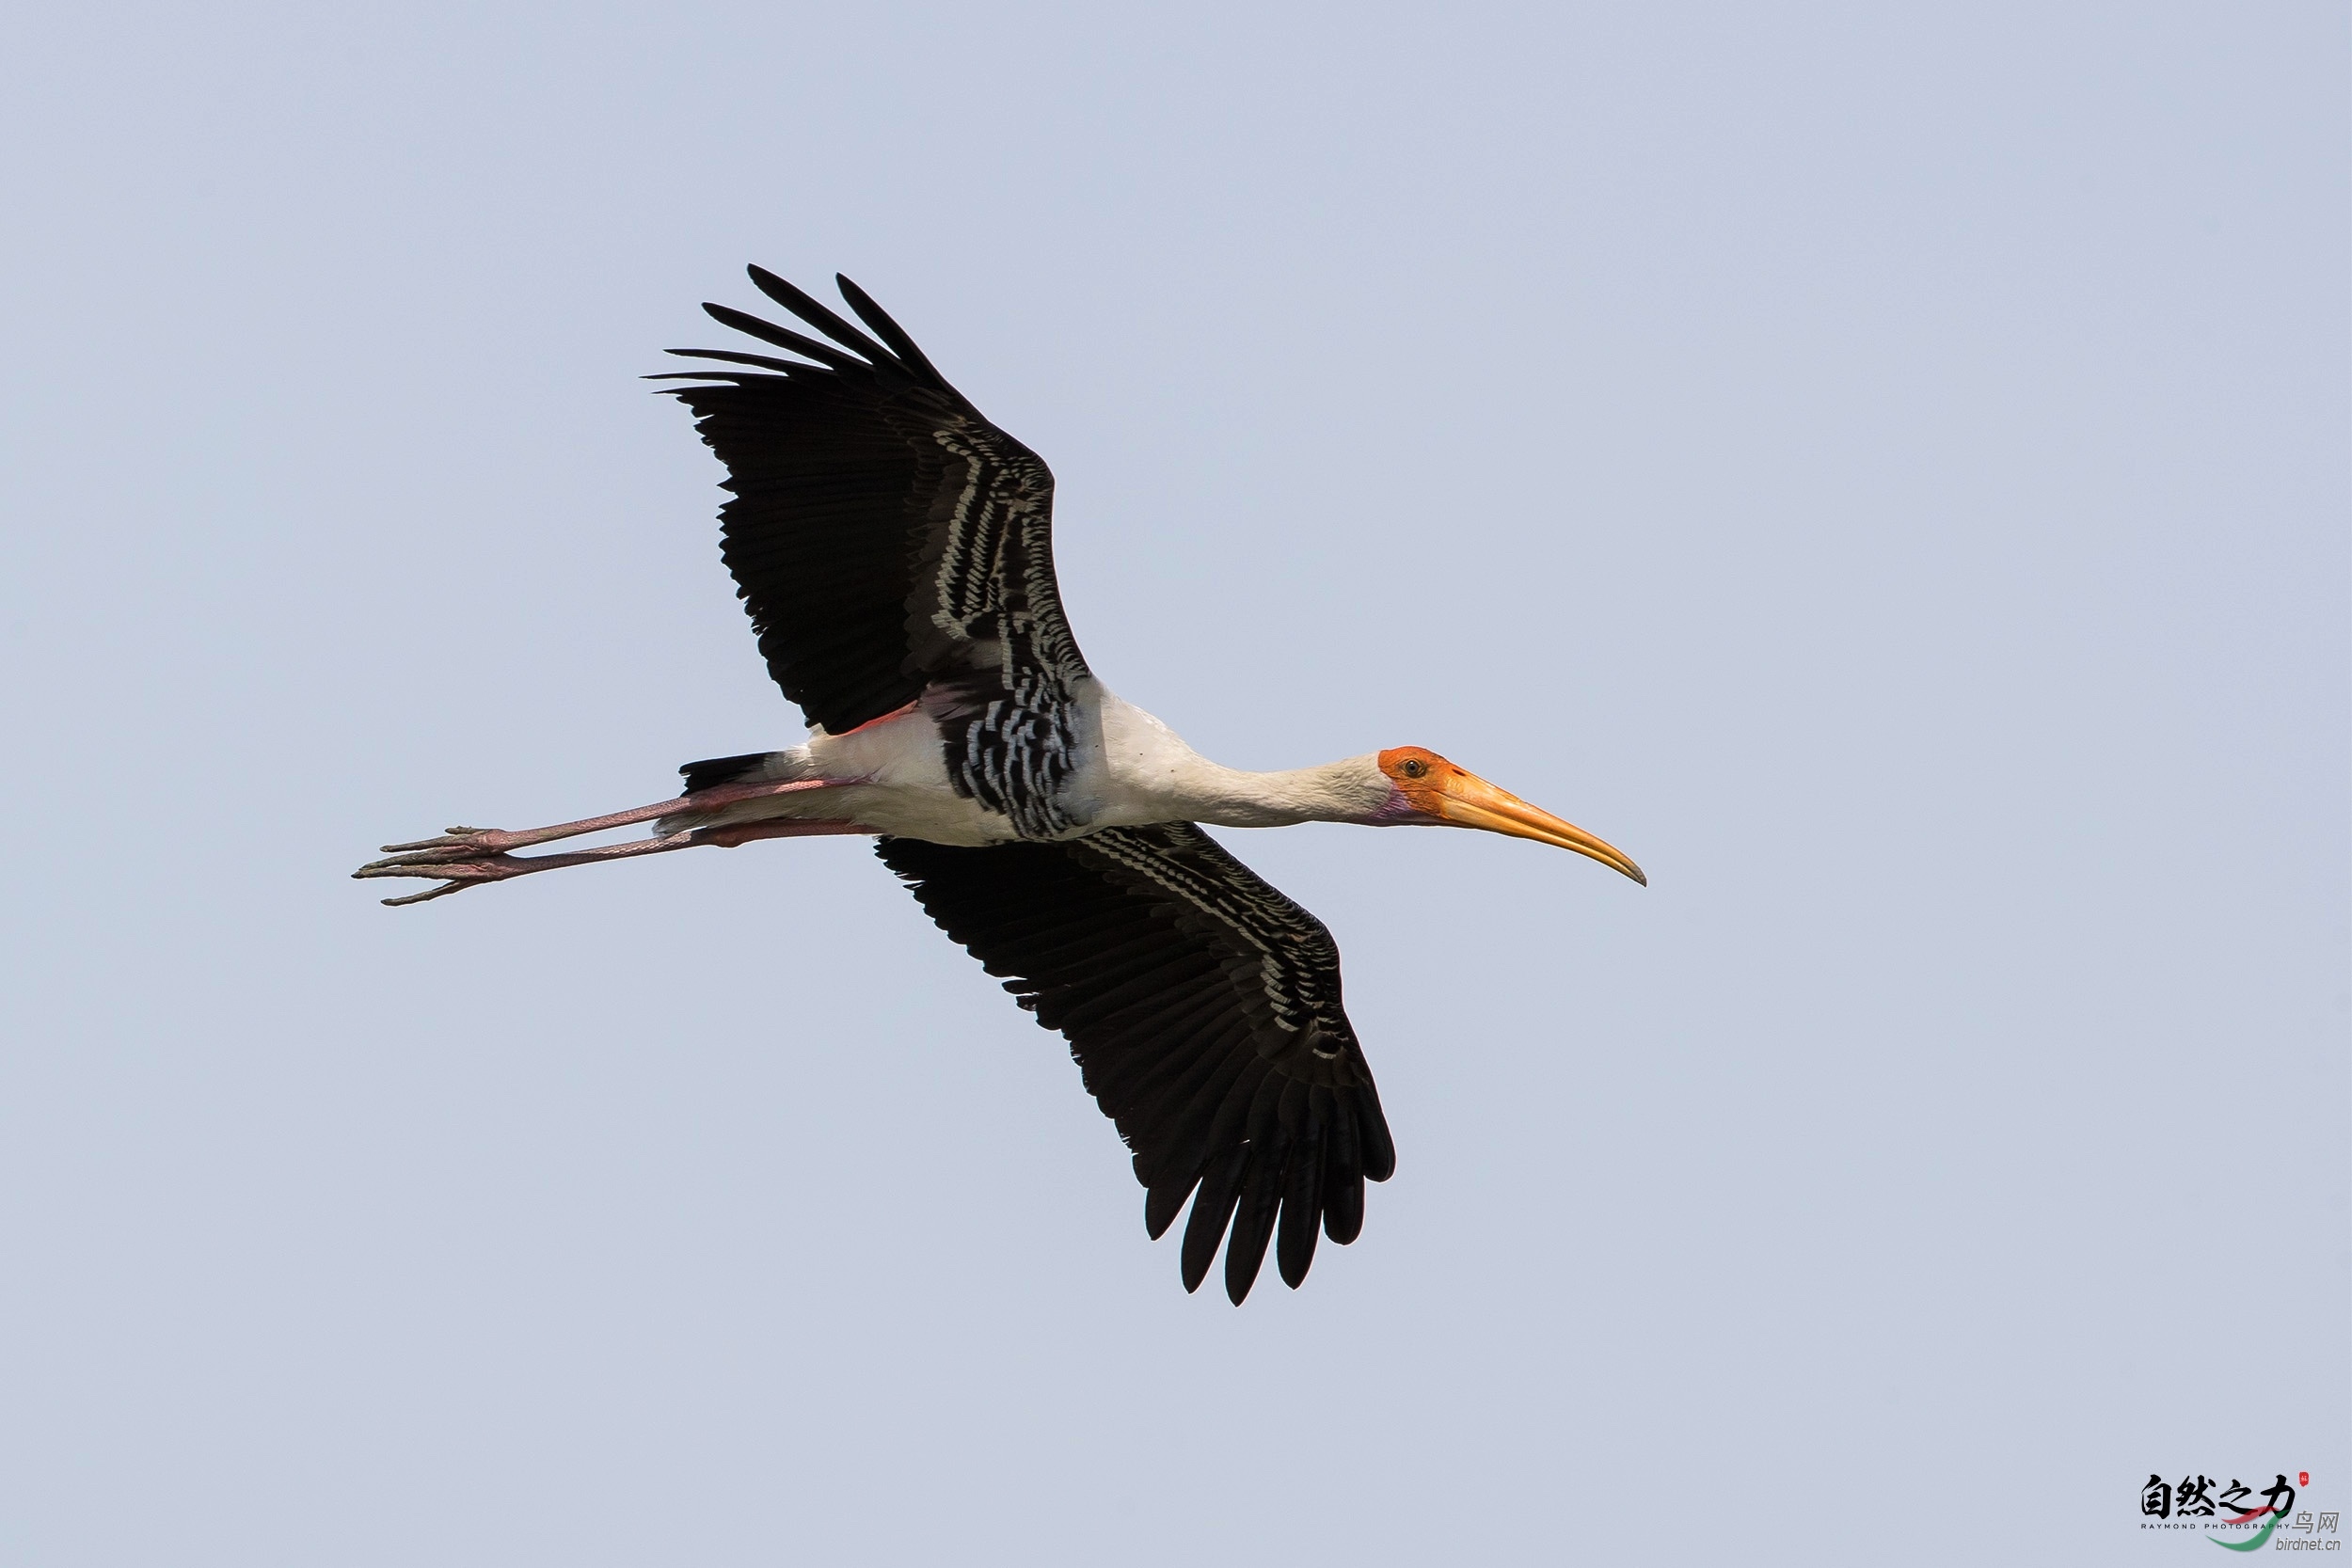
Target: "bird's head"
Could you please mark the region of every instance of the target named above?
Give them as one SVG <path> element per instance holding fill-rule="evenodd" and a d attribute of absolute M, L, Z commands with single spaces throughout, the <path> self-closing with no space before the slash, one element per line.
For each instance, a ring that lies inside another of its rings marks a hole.
<path fill-rule="evenodd" d="M 1383 825 L 1445 825 L 1480 829 L 1557 846 L 1587 856 L 1646 886 L 1646 878 L 1635 863 L 1609 844 L 1494 785 L 1432 752 L 1419 747 L 1399 747 L 1379 752 L 1375 762 L 1388 785 L 1388 798 L 1373 818 Z"/>

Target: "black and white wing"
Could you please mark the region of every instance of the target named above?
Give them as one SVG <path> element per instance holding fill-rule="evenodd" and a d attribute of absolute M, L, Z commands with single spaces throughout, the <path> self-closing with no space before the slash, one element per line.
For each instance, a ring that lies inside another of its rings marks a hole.
<path fill-rule="evenodd" d="M 905 838 L 881 839 L 877 853 L 911 886 L 933 921 L 977 958 L 1044 1025 L 1067 1036 L 1087 1086 L 1130 1147 L 1146 1198 L 1147 1231 L 1157 1239 L 1193 1198 L 1181 1253 L 1184 1287 L 1197 1290 L 1229 1228 L 1224 1283 L 1236 1305 L 1248 1294 L 1273 1238 L 1280 1275 L 1294 1288 L 1306 1276 L 1320 1230 L 1343 1245 L 1362 1226 L 1364 1182 L 1391 1176 L 1395 1154 L 1373 1078 L 1342 1006 L 1338 951 L 1326 927 L 1189 822 L 1112 829 L 1066 842 L 961 848 Z"/>
<path fill-rule="evenodd" d="M 708 350 L 670 351 L 746 368 L 659 377 L 706 383 L 668 389 L 696 413 L 698 431 L 728 468 L 723 549 L 773 677 L 812 723 L 836 735 L 919 702 L 943 726 L 950 774 L 960 793 L 1010 817 L 1021 837 L 1043 837 L 1070 828 L 1057 800 L 1077 749 L 1075 686 L 1089 675 L 1058 602 L 1051 548 L 1052 474 L 1039 457 L 989 421 L 944 379 L 904 332 L 847 277 L 836 281 L 871 337 L 782 278 L 753 266 L 754 284 L 830 342 L 714 304 L 704 307 L 715 320 L 803 358 Z"/>

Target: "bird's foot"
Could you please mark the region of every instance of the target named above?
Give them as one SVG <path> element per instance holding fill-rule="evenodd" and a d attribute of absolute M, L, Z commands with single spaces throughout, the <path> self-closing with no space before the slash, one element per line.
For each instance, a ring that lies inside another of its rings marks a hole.
<path fill-rule="evenodd" d="M 380 847 L 387 854 L 437 855 L 443 859 L 461 859 L 469 854 L 501 852 L 536 840 L 526 834 L 503 831 L 453 826 L 437 837 L 404 843 L 388 844 Z"/>
<path fill-rule="evenodd" d="M 454 828 L 439 838 L 383 847 L 389 850 L 403 851 L 365 864 L 351 875 L 357 879 L 397 878 L 437 879 L 442 885 L 413 894 L 381 900 L 386 906 L 396 907 L 424 902 L 476 886 L 501 880 L 544 868 L 541 864 L 505 853 L 499 840 L 513 836 L 494 831 Z"/>

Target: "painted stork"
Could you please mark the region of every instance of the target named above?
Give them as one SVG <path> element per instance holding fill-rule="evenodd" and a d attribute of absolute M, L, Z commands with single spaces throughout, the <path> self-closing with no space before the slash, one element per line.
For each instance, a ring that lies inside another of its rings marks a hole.
<path fill-rule="evenodd" d="M 1395 1154 L 1372 1075 L 1342 1005 L 1338 950 L 1323 923 L 1247 869 L 1201 827 L 1263 828 L 1311 821 L 1478 828 L 1574 850 L 1643 883 L 1642 870 L 1613 847 L 1422 748 L 1404 746 L 1297 770 L 1258 773 L 1219 767 L 1104 686 L 1082 657 L 1058 600 L 1050 540 L 1053 479 L 1045 464 L 948 384 L 901 328 L 845 277 L 838 289 L 871 336 L 779 277 L 753 266 L 751 281 L 824 340 L 717 304 L 704 306 L 714 320 L 799 358 L 722 350 L 669 351 L 731 368 L 662 374 L 729 472 L 722 546 L 771 673 L 810 726 L 803 745 L 686 764 L 683 795 L 648 806 L 524 832 L 453 828 L 439 837 L 391 846 L 358 878 L 431 878 L 440 885 L 384 903 L 405 905 L 543 870 L 762 838 L 863 833 L 944 930 L 1071 1047 L 1086 1085 L 1131 1148 L 1150 1236 L 1159 1238 L 1192 1200 L 1180 1255 L 1184 1288 L 1196 1291 L 1223 1242 L 1225 1290 L 1237 1305 L 1251 1288 L 1271 1240 L 1286 1284 L 1303 1281 L 1321 1233 L 1344 1245 L 1360 1232 L 1365 1183 L 1391 1176 Z M 651 820 L 655 836 L 576 852 L 516 857 L 518 848 Z"/>

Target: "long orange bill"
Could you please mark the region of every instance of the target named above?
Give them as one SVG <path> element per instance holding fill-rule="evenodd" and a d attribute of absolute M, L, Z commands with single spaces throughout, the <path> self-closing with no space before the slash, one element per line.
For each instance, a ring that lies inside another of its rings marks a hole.
<path fill-rule="evenodd" d="M 1583 854 L 1646 886 L 1646 878 L 1638 865 L 1615 847 L 1565 820 L 1530 804 L 1469 772 L 1454 768 L 1438 791 L 1438 814 L 1449 822 L 1549 844 Z"/>

